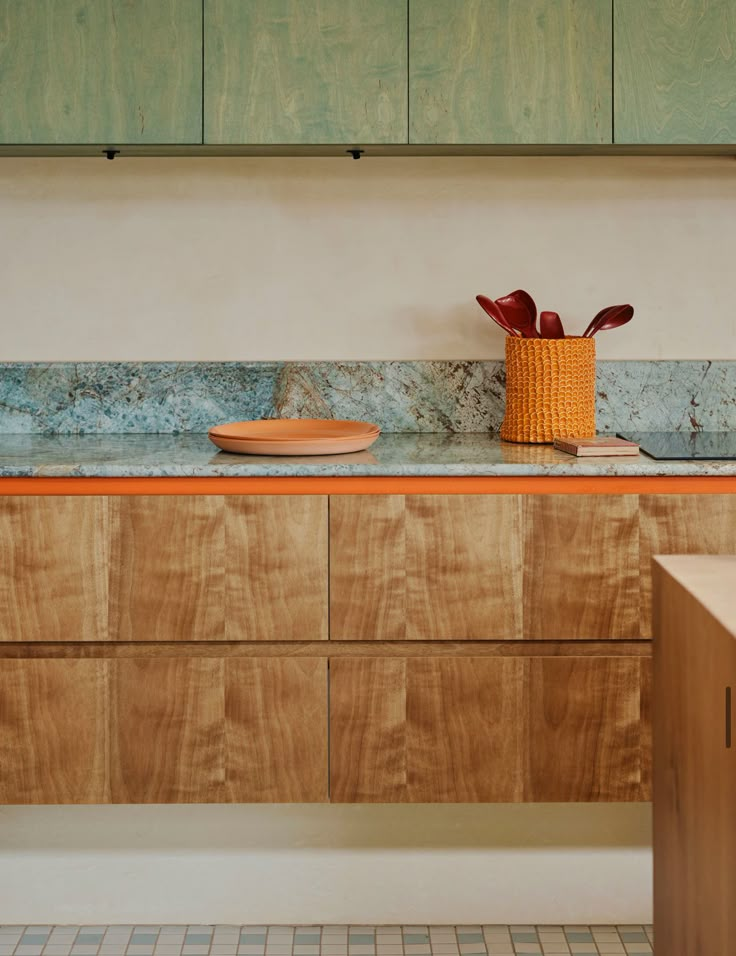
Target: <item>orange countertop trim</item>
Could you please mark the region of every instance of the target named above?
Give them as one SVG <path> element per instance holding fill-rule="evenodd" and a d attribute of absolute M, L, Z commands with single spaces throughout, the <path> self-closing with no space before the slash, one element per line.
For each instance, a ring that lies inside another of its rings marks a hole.
<path fill-rule="evenodd" d="M 421 476 L 407 477 L 379 476 L 371 477 L 329 476 L 313 477 L 295 476 L 291 477 L 131 477 L 125 478 L 97 477 L 74 477 L 0 478 L 0 495 L 193 495 L 250 494 L 254 495 L 303 494 L 586 494 L 736 494 L 736 476 L 517 476 Z"/>

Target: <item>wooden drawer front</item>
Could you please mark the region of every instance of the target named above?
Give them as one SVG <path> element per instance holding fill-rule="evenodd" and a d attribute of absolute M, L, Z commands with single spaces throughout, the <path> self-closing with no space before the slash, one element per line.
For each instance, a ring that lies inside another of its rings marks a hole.
<path fill-rule="evenodd" d="M 639 635 L 639 611 L 638 500 L 636 495 L 530 495 L 524 497 L 524 560 L 523 605 L 524 637 L 531 639 L 636 639 Z"/>
<path fill-rule="evenodd" d="M 330 661 L 330 699 L 331 799 L 337 802 L 509 802 L 532 801 L 631 801 L 649 798 L 649 703 L 642 701 L 642 689 L 648 689 L 649 661 L 638 658 L 506 658 L 341 658 Z"/>
<path fill-rule="evenodd" d="M 327 498 L 315 496 L 160 496 L 115 498 L 116 516 L 111 567 L 111 631 L 115 639 L 160 641 L 183 640 L 318 640 L 327 638 Z"/>
<path fill-rule="evenodd" d="M 293 659 L 151 658 L 140 659 L 94 660 L 0 660 L 0 803 L 166 803 L 211 802 L 309 802 L 327 800 L 327 667 L 324 659 Z"/>
<path fill-rule="evenodd" d="M 418 496 L 332 496 L 330 506 L 331 638 L 341 640 L 615 639 L 636 639 L 639 635 L 637 496 L 563 495 Z"/>
<path fill-rule="evenodd" d="M 640 548 L 641 636 L 652 637 L 652 559 L 654 555 L 691 554 L 736 554 L 736 495 L 642 495 L 640 499 Z"/>
<path fill-rule="evenodd" d="M 321 640 L 327 638 L 328 541 L 326 496 L 148 496 L 72 497 L 0 497 L 0 641 L 194 641 Z"/>
<path fill-rule="evenodd" d="M 434 640 L 515 639 L 521 637 L 521 499 L 517 496 L 480 495 L 412 496 L 332 496 L 330 500 L 330 637 L 337 640 Z"/>
<path fill-rule="evenodd" d="M 0 498 L 0 641 L 98 641 L 107 639 L 108 571 L 108 514 L 107 499 L 102 497 L 20 497 L 6 496 Z"/>

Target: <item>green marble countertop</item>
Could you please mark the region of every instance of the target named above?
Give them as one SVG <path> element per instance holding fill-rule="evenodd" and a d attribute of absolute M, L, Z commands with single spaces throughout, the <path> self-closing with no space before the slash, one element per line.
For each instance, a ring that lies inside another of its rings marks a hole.
<path fill-rule="evenodd" d="M 711 475 L 736 476 L 736 461 L 655 461 L 643 453 L 631 458 L 576 458 L 554 450 L 551 446 L 519 445 L 506 443 L 487 433 L 384 433 L 368 451 L 332 456 L 286 458 L 237 455 L 218 451 L 205 434 L 158 435 L 148 434 L 42 435 L 0 434 L 0 477 L 234 477 L 333 476 L 693 476 Z"/>

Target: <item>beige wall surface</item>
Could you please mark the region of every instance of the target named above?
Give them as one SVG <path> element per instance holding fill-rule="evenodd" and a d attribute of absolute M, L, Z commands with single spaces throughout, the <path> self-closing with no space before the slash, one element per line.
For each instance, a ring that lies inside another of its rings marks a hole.
<path fill-rule="evenodd" d="M 472 301 L 476 291 L 496 296 L 522 285 L 532 291 L 543 308 L 557 309 L 575 332 L 603 305 L 630 299 L 638 309 L 634 324 L 598 342 L 603 358 L 736 358 L 733 251 L 736 246 L 736 162 L 728 159 L 292 159 L 121 159 L 111 162 L 94 159 L 0 159 L 0 319 L 3 360 L 187 360 L 492 358 L 503 355 L 503 337 Z M 150 807 L 0 808 L 0 922 L 342 922 L 638 922 L 651 917 L 650 809 L 648 805 L 547 807 Z"/>
<path fill-rule="evenodd" d="M 551 805 L 349 806 L 141 806 L 0 808 L 0 923 L 248 923 L 459 924 L 492 923 L 640 923 L 652 919 L 651 808 L 646 804 L 612 805 Z"/>
<path fill-rule="evenodd" d="M 494 358 L 503 354 L 503 334 L 486 319 L 473 300 L 478 291 L 496 297 L 519 286 L 529 289 L 543 308 L 559 311 L 571 332 L 580 332 L 601 306 L 630 300 L 638 310 L 633 325 L 598 339 L 601 359 L 736 359 L 736 281 L 733 260 L 736 243 L 736 160 L 730 158 L 589 157 L 585 158 L 284 158 L 122 158 L 116 159 L 0 158 L 0 308 L 3 360 L 190 360 Z"/>

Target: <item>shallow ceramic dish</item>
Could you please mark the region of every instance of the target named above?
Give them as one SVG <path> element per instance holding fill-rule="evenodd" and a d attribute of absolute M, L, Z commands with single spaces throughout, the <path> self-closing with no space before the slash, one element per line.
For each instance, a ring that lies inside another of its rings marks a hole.
<path fill-rule="evenodd" d="M 210 429 L 209 434 L 210 440 L 222 450 L 242 454 L 292 456 L 342 454 L 364 450 L 374 443 L 379 436 L 381 430 L 371 423 L 340 420 L 300 419 L 270 419 L 232 423 Z"/>

